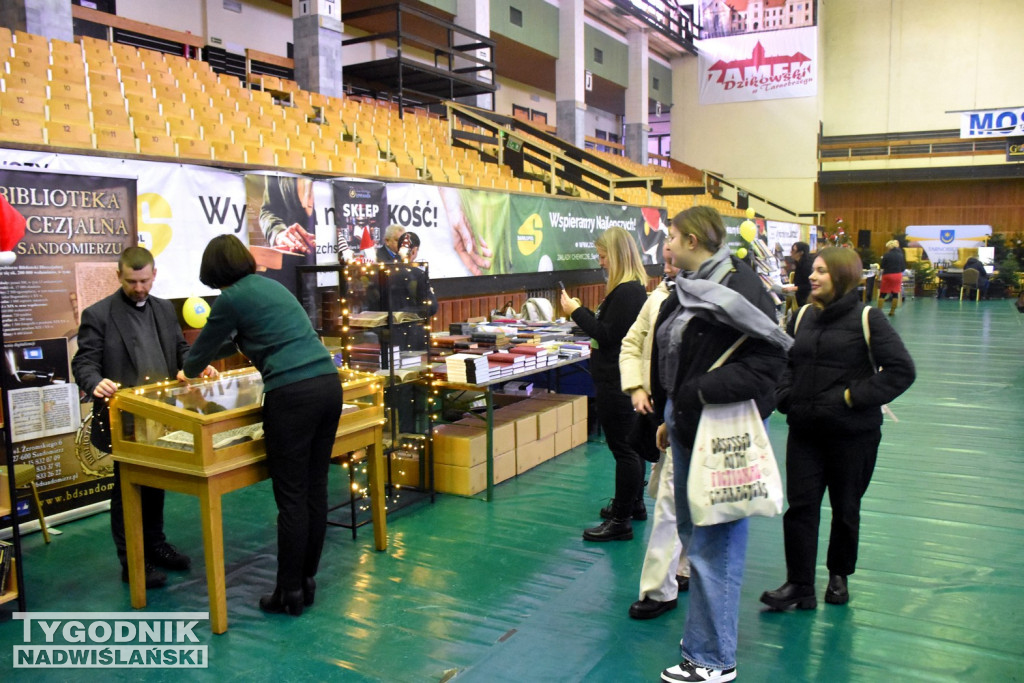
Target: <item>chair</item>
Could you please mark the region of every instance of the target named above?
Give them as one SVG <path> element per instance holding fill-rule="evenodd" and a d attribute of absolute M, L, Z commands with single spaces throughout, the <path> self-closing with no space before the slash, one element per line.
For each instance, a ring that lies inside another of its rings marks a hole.
<path fill-rule="evenodd" d="M 120 128 L 101 125 L 96 125 L 94 131 L 96 138 L 96 145 L 97 149 L 110 152 L 115 152 L 138 153 L 136 138 L 129 127 Z"/>
<path fill-rule="evenodd" d="M 965 289 L 973 289 L 976 297 L 976 302 L 980 300 L 980 291 L 979 284 L 980 272 L 974 268 L 964 269 L 962 276 L 962 282 L 960 290 L 960 302 L 963 298 Z"/>
<path fill-rule="evenodd" d="M 62 121 L 48 121 L 45 126 L 47 133 L 47 144 L 52 146 L 95 149 L 95 142 L 91 123 L 87 120 L 84 122 L 78 123 Z"/>
<path fill-rule="evenodd" d="M 34 506 L 36 514 L 45 543 L 49 544 L 51 540 L 44 516 L 35 481 L 36 477 L 36 469 L 34 465 L 28 464 L 17 464 L 13 466 L 16 496 L 30 496 L 30 508 Z"/>

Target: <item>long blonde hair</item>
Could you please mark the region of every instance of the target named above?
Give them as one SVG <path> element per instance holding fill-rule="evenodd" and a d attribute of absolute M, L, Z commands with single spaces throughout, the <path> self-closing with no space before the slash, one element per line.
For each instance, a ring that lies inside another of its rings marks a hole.
<path fill-rule="evenodd" d="M 648 277 L 643 265 L 639 251 L 635 241 L 626 230 L 618 226 L 614 226 L 604 231 L 596 240 L 595 247 L 601 249 L 606 253 L 608 265 L 608 276 L 606 294 L 614 290 L 620 283 L 636 280 L 645 288 Z"/>

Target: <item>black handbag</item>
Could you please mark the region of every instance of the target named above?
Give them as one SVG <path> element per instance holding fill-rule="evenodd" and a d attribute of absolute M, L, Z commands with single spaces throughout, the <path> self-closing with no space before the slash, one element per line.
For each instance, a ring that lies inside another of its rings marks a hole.
<path fill-rule="evenodd" d="M 653 413 L 649 414 L 637 413 L 632 430 L 629 435 L 629 443 L 639 455 L 647 462 L 656 463 L 660 459 L 661 451 L 657 448 L 656 438 L 657 430 L 659 425 Z"/>

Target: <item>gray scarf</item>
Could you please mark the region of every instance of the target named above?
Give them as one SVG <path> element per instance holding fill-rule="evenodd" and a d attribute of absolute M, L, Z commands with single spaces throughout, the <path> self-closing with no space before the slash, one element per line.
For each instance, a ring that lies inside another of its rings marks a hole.
<path fill-rule="evenodd" d="M 673 314 L 665 320 L 656 332 L 658 347 L 665 351 L 659 354 L 659 367 L 657 371 L 663 387 L 672 395 L 678 366 L 679 348 L 685 328 L 691 318 L 698 314 L 710 318 L 734 328 L 754 338 L 764 340 L 787 351 L 794 341 L 778 325 L 774 320 L 735 291 L 721 284 L 733 270 L 728 246 L 723 246 L 696 271 L 679 273 L 675 279 L 675 289 L 680 305 Z"/>

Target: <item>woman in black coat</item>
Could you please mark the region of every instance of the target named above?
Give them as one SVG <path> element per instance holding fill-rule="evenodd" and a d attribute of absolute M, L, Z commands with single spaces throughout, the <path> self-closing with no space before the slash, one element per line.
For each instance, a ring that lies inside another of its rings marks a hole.
<path fill-rule="evenodd" d="M 789 506 L 783 520 L 788 579 L 780 588 L 763 593 L 760 600 L 774 609 L 816 608 L 814 581 L 821 502 L 826 488 L 829 494 L 833 518 L 826 561 L 830 576 L 825 602 L 844 605 L 849 599 L 847 577 L 856 570 L 861 500 L 871 480 L 881 436 L 882 407 L 906 391 L 916 378 L 914 364 L 906 348 L 881 311 L 861 302 L 857 287 L 862 277 L 861 259 L 853 249 L 827 248 L 817 254 L 810 277 L 812 306 L 802 309 L 790 324 L 790 334 L 795 337 L 787 369 L 777 391 L 778 409 L 787 415 L 789 430 L 787 449 L 787 495 Z M 866 314 L 870 335 L 863 328 Z"/>
<path fill-rule="evenodd" d="M 642 500 L 645 463 L 629 441 L 636 417 L 630 397 L 622 391 L 619 367 L 619 353 L 622 341 L 647 299 L 646 282 L 647 276 L 634 238 L 622 227 L 611 227 L 601 234 L 595 243 L 600 265 L 608 272 L 607 294 L 595 313 L 573 300 L 562 290 L 561 305 L 566 314 L 593 340 L 590 368 L 595 388 L 598 419 L 606 437 L 606 442 L 615 460 L 615 496 L 610 506 L 601 510 L 601 516 L 608 520 L 583 532 L 583 539 L 593 541 L 630 540 L 633 536 L 631 518 L 647 519 Z"/>

